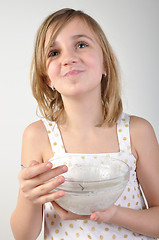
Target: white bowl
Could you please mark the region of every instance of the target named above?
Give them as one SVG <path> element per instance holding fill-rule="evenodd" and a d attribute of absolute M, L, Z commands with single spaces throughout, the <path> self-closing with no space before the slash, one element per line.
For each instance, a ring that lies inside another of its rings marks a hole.
<path fill-rule="evenodd" d="M 91 158 L 90 155 L 69 154 L 65 154 L 64 156 L 52 160 L 53 168 L 64 164 L 68 166 L 68 172 L 62 174 L 65 178 L 65 182 L 53 191 L 64 190 L 66 195 L 56 200 L 57 203 L 63 208 L 74 213 L 82 215 L 89 215 L 93 212 L 98 211 L 102 211 L 106 209 L 114 203 L 119 197 L 122 193 L 129 179 L 129 167 L 124 161 L 108 157 L 104 155 L 98 156 L 98 158 Z"/>

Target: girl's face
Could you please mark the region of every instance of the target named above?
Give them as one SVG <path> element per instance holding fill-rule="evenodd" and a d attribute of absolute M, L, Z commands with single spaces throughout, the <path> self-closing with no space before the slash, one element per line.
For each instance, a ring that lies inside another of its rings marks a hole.
<path fill-rule="evenodd" d="M 103 61 L 103 55 L 102 50 L 97 41 L 94 35 L 87 25 L 80 18 L 75 18 L 68 23 L 65 27 L 63 27 L 52 44 L 49 50 L 46 65 L 47 63 L 48 84 L 51 88 L 52 84 L 56 90 L 63 96 L 76 96 L 93 91 L 98 91 L 98 94 L 101 94 L 101 79 L 104 72 Z M 49 40 L 51 33 L 51 29 L 47 32 L 46 39 L 46 46 Z"/>

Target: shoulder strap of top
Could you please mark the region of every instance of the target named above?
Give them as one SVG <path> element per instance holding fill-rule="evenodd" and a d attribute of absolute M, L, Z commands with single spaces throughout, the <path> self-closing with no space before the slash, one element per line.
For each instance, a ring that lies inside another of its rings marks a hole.
<path fill-rule="evenodd" d="M 121 152 L 125 152 L 126 151 L 130 153 L 131 153 L 130 135 L 129 128 L 129 124 L 130 118 L 128 114 L 124 113 L 122 113 L 117 122 L 117 130 L 118 138 L 120 149 Z"/>
<path fill-rule="evenodd" d="M 53 122 L 48 120 L 44 118 L 42 118 L 42 120 L 45 126 L 48 133 L 49 138 L 52 150 L 54 155 L 58 154 L 65 153 L 65 151 L 62 140 L 60 132 L 56 123 L 57 122 Z"/>

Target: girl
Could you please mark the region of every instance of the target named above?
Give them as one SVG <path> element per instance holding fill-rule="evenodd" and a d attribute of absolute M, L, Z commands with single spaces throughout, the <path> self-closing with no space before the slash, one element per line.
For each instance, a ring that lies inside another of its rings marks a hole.
<path fill-rule="evenodd" d="M 74 239 L 116 239 L 120 240 L 125 239 L 151 239 L 159 237 L 159 150 L 157 140 L 150 124 L 144 119 L 123 113 L 118 74 L 117 61 L 109 44 L 103 32 L 97 22 L 85 13 L 71 9 L 62 9 L 49 16 L 40 27 L 37 36 L 32 66 L 32 89 L 40 110 L 44 118 L 28 126 L 24 132 L 22 150 L 22 168 L 19 175 L 20 188 L 17 205 L 11 217 L 11 227 L 16 240 L 35 240 L 41 232 L 43 216 L 44 213 L 44 239 L 50 240 L 61 239 L 69 240 Z M 64 191 L 50 192 L 65 181 L 64 176 L 58 176 L 68 170 L 66 166 L 62 166 L 52 169 L 52 164 L 49 160 L 61 154 L 78 153 L 97 157 L 106 154 L 116 158 L 124 159 L 130 166 L 130 179 L 123 193 L 114 205 L 102 212 L 95 212 L 88 216 L 77 215 L 63 209 L 55 203 L 56 199 L 64 196 Z M 148 203 L 147 210 L 139 187 L 140 183 Z"/>

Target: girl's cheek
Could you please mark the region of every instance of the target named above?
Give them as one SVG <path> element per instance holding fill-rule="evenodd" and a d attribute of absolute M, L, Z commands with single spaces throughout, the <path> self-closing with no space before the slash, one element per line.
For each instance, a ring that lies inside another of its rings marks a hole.
<path fill-rule="evenodd" d="M 52 65 L 51 63 L 48 68 L 48 74 L 50 78 L 54 73 L 55 69 Z"/>

